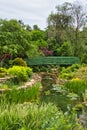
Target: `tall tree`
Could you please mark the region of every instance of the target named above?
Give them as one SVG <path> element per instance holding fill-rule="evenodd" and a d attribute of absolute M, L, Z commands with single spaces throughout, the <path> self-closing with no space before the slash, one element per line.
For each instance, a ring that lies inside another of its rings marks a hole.
<path fill-rule="evenodd" d="M 12 57 L 15 57 L 19 56 L 23 57 L 27 56 L 27 51 L 29 51 L 31 44 L 30 45 L 30 40 L 31 40 L 29 32 L 28 32 L 21 26 L 17 20 L 13 20 L 14 19 L 10 20 L 6 21 L 8 20 L 1 20 L 0 25 L 0 54 L 6 53 L 10 53 Z"/>
<path fill-rule="evenodd" d="M 60 44 L 60 47 L 64 42 L 64 41 L 68 40 L 71 41 L 71 42 L 74 47 L 74 55 L 78 55 L 79 54 L 79 50 L 78 50 L 80 45 L 79 38 L 80 31 L 84 26 L 85 24 L 86 26 L 87 16 L 86 18 L 86 13 L 84 13 L 83 7 L 79 2 L 75 2 L 71 4 L 72 3 L 65 2 L 65 3 L 56 7 L 57 11 L 56 13 L 49 15 L 48 20 L 48 37 L 52 38 L 51 37 L 51 36 L 55 38 L 56 38 L 56 43 L 59 44 Z"/>
<path fill-rule="evenodd" d="M 72 18 L 70 14 L 69 15 L 69 10 L 71 6 L 72 5 L 68 3 L 64 3 L 62 6 L 58 6 L 56 7 L 57 11 L 56 13 L 51 13 L 48 18 L 48 38 L 50 39 L 49 42 L 50 40 L 49 44 L 53 50 L 54 52 L 55 50 L 55 55 L 57 55 L 56 50 L 58 50 L 57 48 L 61 47 L 64 42 L 68 40 L 67 35 L 67 33 L 66 33 L 69 27 L 70 29 L 71 25 L 71 22 Z"/>
<path fill-rule="evenodd" d="M 87 21 L 86 12 L 84 10 L 82 5 L 80 4 L 78 3 L 80 2 L 75 2 L 72 6 L 72 15 L 73 19 L 72 24 L 74 26 L 75 30 L 75 48 L 74 46 L 75 50 L 75 55 L 78 55 L 79 53 L 79 48 L 78 50 L 79 46 L 81 46 L 80 42 L 79 38 L 80 40 L 80 36 L 79 33 L 80 35 L 80 30 L 82 30 L 84 26 L 85 26 Z"/>

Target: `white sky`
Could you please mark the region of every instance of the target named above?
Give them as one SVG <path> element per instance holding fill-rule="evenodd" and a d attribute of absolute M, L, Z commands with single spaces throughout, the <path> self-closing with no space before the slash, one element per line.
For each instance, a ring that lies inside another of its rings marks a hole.
<path fill-rule="evenodd" d="M 21 20 L 25 23 L 23 24 L 27 24 L 31 26 L 31 27 L 35 24 L 36 24 L 42 29 L 46 28 L 47 24 L 46 19 L 47 21 L 47 18 L 52 11 L 55 12 L 55 8 L 56 6 L 61 4 L 65 2 L 69 2 L 71 3 L 75 1 L 73 0 L 0 0 L 0 18 L 7 19 L 14 19 Z M 77 0 L 80 2 L 84 4 L 85 5 L 87 4 L 87 0 Z"/>

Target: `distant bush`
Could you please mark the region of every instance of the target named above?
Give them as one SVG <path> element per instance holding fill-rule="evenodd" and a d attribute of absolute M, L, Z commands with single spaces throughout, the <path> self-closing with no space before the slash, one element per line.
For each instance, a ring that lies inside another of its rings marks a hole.
<path fill-rule="evenodd" d="M 9 75 L 14 77 L 14 79 L 15 77 L 18 82 L 24 81 L 28 81 L 27 80 L 32 74 L 32 69 L 29 67 L 17 66 L 13 66 L 13 67 L 8 69 L 8 73 Z"/>
<path fill-rule="evenodd" d="M 27 66 L 26 61 L 25 61 L 21 58 L 16 58 L 12 61 L 12 65 L 25 66 Z"/>

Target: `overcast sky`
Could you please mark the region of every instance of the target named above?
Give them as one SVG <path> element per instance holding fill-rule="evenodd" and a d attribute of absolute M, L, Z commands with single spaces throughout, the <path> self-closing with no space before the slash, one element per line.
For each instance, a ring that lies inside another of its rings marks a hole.
<path fill-rule="evenodd" d="M 46 19 L 47 21 L 47 18 L 52 11 L 55 12 L 55 8 L 56 6 L 61 4 L 65 2 L 71 2 L 71 3 L 75 1 L 73 0 L 0 0 L 0 18 L 7 19 L 13 19 L 22 20 L 25 24 L 29 24 L 31 27 L 35 24 L 36 24 L 42 29 L 46 28 L 47 24 Z M 84 3 L 82 4 L 87 4 L 87 0 L 78 0 L 78 1 Z"/>

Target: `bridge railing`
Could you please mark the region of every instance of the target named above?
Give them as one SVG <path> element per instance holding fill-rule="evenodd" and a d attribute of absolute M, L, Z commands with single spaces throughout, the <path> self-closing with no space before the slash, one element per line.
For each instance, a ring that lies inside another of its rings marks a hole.
<path fill-rule="evenodd" d="M 68 56 L 64 57 L 60 56 L 62 57 L 51 56 L 53 57 L 49 56 L 51 57 L 38 57 L 26 59 L 27 65 L 53 65 L 51 64 L 58 65 L 70 65 L 78 63 L 80 63 L 80 59 L 77 57 L 66 57 Z"/>

